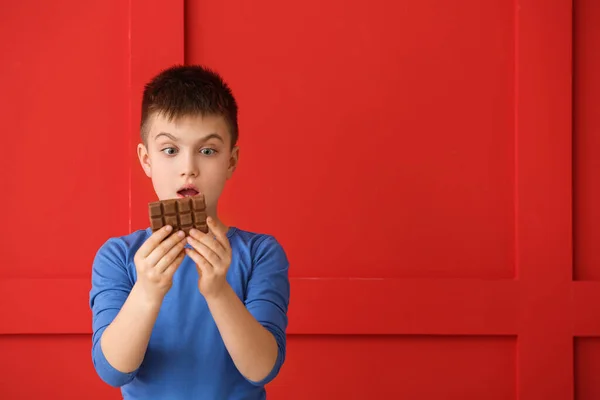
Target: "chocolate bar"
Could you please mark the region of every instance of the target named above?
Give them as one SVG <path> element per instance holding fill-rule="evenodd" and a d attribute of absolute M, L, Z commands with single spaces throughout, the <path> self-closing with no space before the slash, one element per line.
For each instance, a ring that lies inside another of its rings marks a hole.
<path fill-rule="evenodd" d="M 170 225 L 174 228 L 172 232 L 176 232 L 182 229 L 188 236 L 190 230 L 194 228 L 208 234 L 208 229 L 206 221 L 206 207 L 203 194 L 177 199 L 171 199 L 153 202 L 149 203 L 149 212 L 151 229 L 154 232 L 160 229 L 166 225 Z"/>

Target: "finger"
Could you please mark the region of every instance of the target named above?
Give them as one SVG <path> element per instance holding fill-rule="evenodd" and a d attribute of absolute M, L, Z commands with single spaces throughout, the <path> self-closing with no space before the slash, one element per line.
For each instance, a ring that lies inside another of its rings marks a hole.
<path fill-rule="evenodd" d="M 165 269 L 164 274 L 169 277 L 172 277 L 181 264 L 185 257 L 186 253 L 186 252 L 182 251 L 169 266 Z"/>
<path fill-rule="evenodd" d="M 212 236 L 213 235 L 205 234 L 195 229 L 190 231 L 190 237 L 188 237 L 188 243 L 192 244 L 191 243 L 192 239 L 214 252 L 218 258 L 225 255 L 226 251 Z M 198 252 L 200 250 L 197 248 Z"/>
<path fill-rule="evenodd" d="M 229 241 L 227 237 L 227 231 L 223 224 L 218 224 L 216 220 L 211 217 L 207 217 L 207 224 L 211 233 L 215 236 L 217 242 L 223 249 L 227 253 L 230 249 L 230 245 Z"/>
<path fill-rule="evenodd" d="M 154 267 L 158 263 L 160 259 L 166 255 L 174 246 L 185 239 L 185 234 L 183 231 L 179 231 L 174 234 L 165 240 L 148 255 L 146 259 L 149 266 Z"/>
<path fill-rule="evenodd" d="M 202 242 L 197 240 L 190 236 L 187 238 L 187 242 L 201 255 L 214 267 L 220 262 L 220 257 L 209 247 Z"/>
<path fill-rule="evenodd" d="M 185 237 L 185 232 L 181 231 L 176 232 L 166 239 L 150 253 L 146 259 L 147 263 L 151 268 L 156 266 L 163 257 L 175 246 L 179 243 L 184 241 Z"/>
<path fill-rule="evenodd" d="M 154 268 L 156 268 L 158 272 L 163 273 L 177 257 L 181 254 L 185 255 L 183 251 L 185 245 L 185 241 L 181 240 L 164 255 L 158 262 Z"/>
<path fill-rule="evenodd" d="M 192 249 L 186 248 L 185 250 L 187 255 L 194 261 L 201 275 L 206 275 L 210 273 L 212 269 L 212 265 L 201 255 L 196 251 Z"/>
<path fill-rule="evenodd" d="M 167 225 L 152 234 L 140 247 L 138 251 L 141 257 L 145 258 L 166 238 L 172 231 L 172 226 Z"/>

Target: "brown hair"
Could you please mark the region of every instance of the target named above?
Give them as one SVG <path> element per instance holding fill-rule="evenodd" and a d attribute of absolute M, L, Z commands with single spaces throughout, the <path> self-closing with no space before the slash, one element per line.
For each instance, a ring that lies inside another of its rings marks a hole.
<path fill-rule="evenodd" d="M 143 94 L 140 130 L 142 141 L 146 144 L 148 132 L 147 125 L 149 117 L 155 113 L 163 114 L 170 120 L 192 115 L 213 115 L 222 116 L 228 124 L 231 137 L 231 147 L 235 146 L 238 139 L 237 104 L 230 88 L 217 73 L 205 67 L 194 65 L 186 66 L 176 65 L 161 72 L 145 85 Z"/>

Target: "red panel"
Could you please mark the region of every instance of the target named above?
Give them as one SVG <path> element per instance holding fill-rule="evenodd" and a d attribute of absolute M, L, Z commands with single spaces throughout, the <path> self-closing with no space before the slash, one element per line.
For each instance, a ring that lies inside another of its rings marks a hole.
<path fill-rule="evenodd" d="M 288 359 L 279 377 L 267 388 L 269 398 L 290 400 L 299 399 L 385 399 L 506 400 L 515 399 L 515 339 L 510 337 L 456 337 L 340 336 L 294 336 L 289 339 Z"/>
<path fill-rule="evenodd" d="M 574 131 L 573 139 L 574 149 L 574 195 L 575 207 L 574 211 L 575 257 L 574 275 L 576 279 L 587 280 L 600 280 L 600 252 L 597 247 L 600 242 L 600 114 L 597 109 L 600 102 L 600 34 L 600 2 L 593 0 L 576 0 L 574 4 L 574 37 L 573 41 L 574 47 L 573 61 L 574 69 L 573 89 Z"/>
<path fill-rule="evenodd" d="M 353 399 L 366 398 L 387 398 L 392 395 L 402 398 L 486 399 L 508 400 L 514 398 L 515 350 L 514 338 L 382 337 L 354 336 L 292 336 L 289 341 L 287 362 L 279 378 L 268 388 L 269 398 L 278 399 L 335 398 Z M 50 400 L 68 398 L 103 399 L 120 399 L 119 392 L 96 379 L 89 356 L 90 337 L 86 335 L 36 336 L 4 336 L 0 337 L 0 353 L 8 357 L 0 357 L 0 370 L 11 371 L 10 379 L 0 379 L 0 393 L 4 398 L 35 399 L 42 398 Z M 46 363 L 31 360 L 52 360 L 54 366 L 49 369 Z M 303 384 L 297 385 L 297 374 L 302 374 Z M 34 376 L 36 384 L 30 384 Z M 362 363 L 355 362 L 360 357 Z"/>
<path fill-rule="evenodd" d="M 485 282 L 474 280 L 395 280 L 327 279 L 292 279 L 293 298 L 290 307 L 290 328 L 293 333 L 395 334 L 399 333 L 412 334 L 514 334 L 517 330 L 518 285 L 511 281 L 495 281 Z"/>
<path fill-rule="evenodd" d="M 575 282 L 573 286 L 573 291 L 572 295 L 573 299 L 572 311 L 573 321 L 573 334 L 576 336 L 600 336 L 600 320 L 598 312 L 600 304 L 600 282 Z"/>
<path fill-rule="evenodd" d="M 109 400 L 122 398 L 118 390 L 105 384 L 96 376 L 90 356 L 91 340 L 90 335 L 47 335 L 39 336 L 21 335 L 17 336 L 3 335 L 0 339 L 0 372 L 0 398 L 7 400 L 33 400 L 98 399 Z"/>
<path fill-rule="evenodd" d="M 575 343 L 575 381 L 576 385 L 575 400 L 595 400 L 600 398 L 600 381 L 598 378 L 598 372 L 600 369 L 600 338 L 576 338 Z"/>
<path fill-rule="evenodd" d="M 88 305 L 91 283 L 89 279 L 0 279 L 0 334 L 57 334 L 80 333 L 91 333 L 91 320 L 92 316 Z"/>
<path fill-rule="evenodd" d="M 514 70 L 513 3 L 504 1 L 370 1 L 368 8 L 361 2 L 311 0 L 293 4 L 272 0 L 250 5 L 241 0 L 215 1 L 188 0 L 186 11 L 186 62 L 206 63 L 223 73 L 240 101 L 240 166 L 222 204 L 229 218 L 243 228 L 274 233 L 281 239 L 292 260 L 291 275 L 306 277 L 461 277 L 512 278 L 514 273 L 514 119 Z"/>
<path fill-rule="evenodd" d="M 8 212 L 3 215 L 2 261 L 0 265 L 0 279 L 11 277 L 88 277 L 94 253 L 109 235 L 127 233 L 127 176 L 126 139 L 122 134 L 127 118 L 127 4 L 116 0 L 88 4 L 73 0 L 54 2 L 30 0 L 10 3 L 9 7 L 2 7 L 0 22 L 0 52 L 3 58 L 0 77 L 2 88 L 0 103 L 5 149 L 0 160 L 0 178 L 3 194 L 0 198 L 0 207 Z M 87 208 L 98 209 L 93 215 L 83 218 Z"/>
<path fill-rule="evenodd" d="M 517 20 L 516 83 L 517 93 L 516 116 L 516 154 L 517 274 L 523 289 L 520 311 L 522 325 L 518 340 L 518 398 L 528 400 L 573 399 L 572 365 L 571 282 L 572 269 L 571 202 L 571 22 L 571 1 L 519 0 L 515 11 Z"/>
<path fill-rule="evenodd" d="M 515 335 L 523 322 L 517 319 L 520 294 L 518 283 L 513 281 L 441 280 L 367 280 L 345 279 L 313 279 L 291 278 L 293 296 L 289 313 L 290 323 L 288 333 L 295 334 L 452 334 Z M 62 280 L 25 280 L 0 280 L 0 292 L 3 300 L 0 304 L 0 334 L 13 333 L 91 333 L 90 314 L 87 304 L 90 282 L 82 279 Z M 40 302 L 31 301 L 32 297 L 23 294 L 33 294 L 44 301 Z"/>

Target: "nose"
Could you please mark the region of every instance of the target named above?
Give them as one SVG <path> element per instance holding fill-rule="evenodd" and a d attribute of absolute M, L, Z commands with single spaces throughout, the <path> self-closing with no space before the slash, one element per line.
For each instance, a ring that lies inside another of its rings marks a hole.
<path fill-rule="evenodd" d="M 199 172 L 198 166 L 196 164 L 194 154 L 190 152 L 181 158 L 183 162 L 181 171 L 182 171 L 181 175 L 185 177 L 185 176 L 196 177 L 198 176 Z"/>

